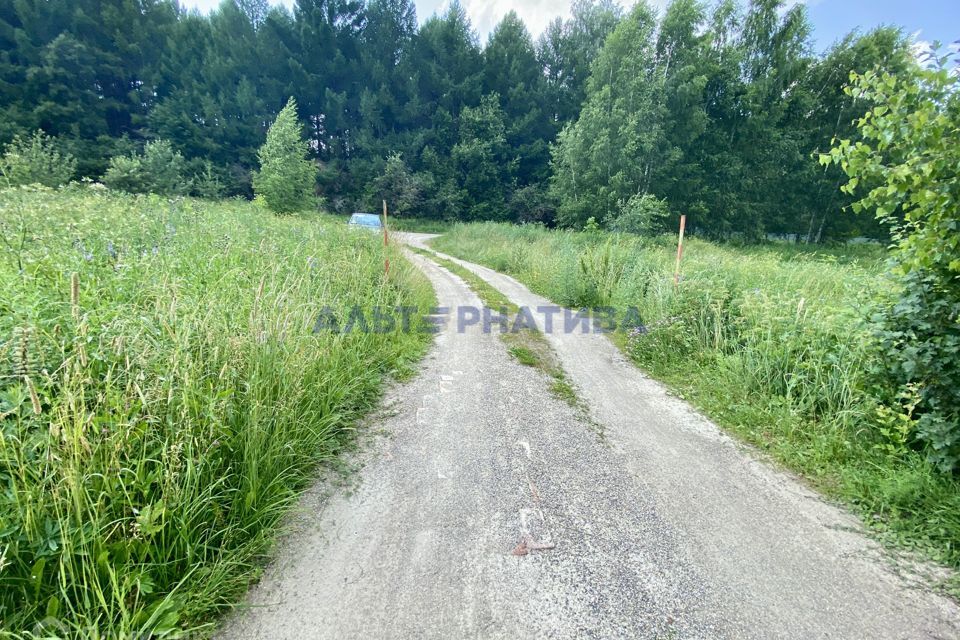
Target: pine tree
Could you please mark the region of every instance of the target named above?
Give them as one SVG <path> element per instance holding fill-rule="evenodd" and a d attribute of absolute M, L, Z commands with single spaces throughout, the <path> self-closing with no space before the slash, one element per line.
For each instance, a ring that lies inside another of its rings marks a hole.
<path fill-rule="evenodd" d="M 506 126 L 506 139 L 518 161 L 516 176 L 519 184 L 526 185 L 545 181 L 549 171 L 549 146 L 555 135 L 553 119 L 543 110 L 545 99 L 545 82 L 532 40 L 525 26 L 515 12 L 510 11 L 495 28 L 483 53 L 484 63 L 483 77 L 485 93 L 498 95 Z"/>
<path fill-rule="evenodd" d="M 515 165 L 511 158 L 505 134 L 504 117 L 496 95 L 484 96 L 479 107 L 468 107 L 462 112 L 459 141 L 452 150 L 452 159 L 457 172 L 457 179 L 466 196 L 469 218 L 483 220 L 506 219 L 506 196 L 512 185 L 512 175 Z"/>
<path fill-rule="evenodd" d="M 291 213 L 308 207 L 314 194 L 317 172 L 316 166 L 309 158 L 309 146 L 302 138 L 302 129 L 297 117 L 297 104 L 291 97 L 268 131 L 266 141 L 258 153 L 261 169 L 253 176 L 253 185 L 256 195 L 263 199 L 268 208 L 277 213 Z"/>

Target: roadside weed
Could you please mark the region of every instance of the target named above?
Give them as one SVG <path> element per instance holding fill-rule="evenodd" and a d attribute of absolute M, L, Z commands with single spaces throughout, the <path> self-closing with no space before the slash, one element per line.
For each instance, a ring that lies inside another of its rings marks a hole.
<path fill-rule="evenodd" d="M 24 242 L 0 247 L 0 561 L 0 618 L 5 631 L 41 630 L 82 637 L 152 635 L 203 629 L 212 616 L 242 594 L 276 531 L 276 525 L 310 478 L 315 464 L 332 456 L 349 440 L 355 421 L 375 405 L 384 379 L 408 372 L 427 346 L 421 333 L 314 333 L 314 322 L 323 307 L 415 305 L 424 310 L 434 302 L 429 284 L 397 254 L 389 279 L 384 277 L 382 248 L 377 238 L 306 218 L 277 218 L 244 201 L 216 203 L 148 196 L 124 196 L 79 185 L 60 191 L 21 189 L 0 192 L 0 219 L 26 229 Z"/>

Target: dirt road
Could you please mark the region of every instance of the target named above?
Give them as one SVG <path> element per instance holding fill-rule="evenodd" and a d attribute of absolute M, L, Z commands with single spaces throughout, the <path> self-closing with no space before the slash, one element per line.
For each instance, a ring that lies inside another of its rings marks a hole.
<path fill-rule="evenodd" d="M 392 414 L 375 426 L 386 434 L 370 447 L 354 491 L 335 491 L 329 499 L 307 498 L 295 531 L 286 539 L 265 577 L 220 633 L 224 638 L 960 638 L 960 608 L 902 575 L 860 531 L 857 520 L 758 459 L 635 368 L 602 335 L 551 333 L 547 336 L 595 422 L 588 425 L 576 411 L 550 394 L 545 376 L 512 360 L 499 338 L 475 323 L 459 334 L 451 321 L 440 335 L 418 378 L 393 392 Z M 432 280 L 442 307 L 479 306 L 480 302 L 461 280 L 421 256 L 411 256 Z M 519 304 L 534 308 L 549 303 L 510 278 L 475 265 L 461 263 Z M 419 245 L 427 236 L 410 234 L 407 241 Z"/>

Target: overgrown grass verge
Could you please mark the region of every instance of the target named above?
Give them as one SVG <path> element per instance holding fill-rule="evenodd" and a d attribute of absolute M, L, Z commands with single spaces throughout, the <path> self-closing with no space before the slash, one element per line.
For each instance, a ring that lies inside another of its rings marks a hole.
<path fill-rule="evenodd" d="M 399 231 L 421 233 L 434 233 L 438 234 L 443 233 L 451 229 L 454 223 L 446 221 L 425 218 L 407 217 L 398 217 L 388 216 L 388 226 L 391 231 Z"/>
<path fill-rule="evenodd" d="M 355 421 L 374 406 L 386 378 L 409 374 L 428 344 L 425 332 L 339 334 L 312 330 L 323 308 L 414 305 L 426 311 L 434 302 L 430 284 L 395 251 L 390 277 L 385 279 L 380 238 L 309 218 L 271 216 L 248 203 L 119 196 L 94 188 L 72 187 L 60 192 L 29 189 L 0 191 L 0 222 L 5 240 L 0 253 L 0 635 L 80 637 L 157 637 L 185 632 L 207 633 L 214 616 L 241 596 L 274 537 L 280 519 L 312 477 L 313 468 L 349 442 Z"/>
<path fill-rule="evenodd" d="M 541 371 L 552 379 L 549 389 L 557 397 L 579 411 L 584 419 L 590 420 L 587 407 L 578 396 L 575 388 L 569 381 L 555 353 L 543 335 L 534 328 L 521 327 L 514 330 L 499 333 L 500 337 L 507 347 L 508 353 L 521 364 Z M 507 318 L 507 326 L 511 328 L 515 327 L 519 307 L 511 302 L 504 294 L 477 275 L 453 261 L 442 257 L 433 252 L 417 248 L 410 249 L 432 260 L 464 280 L 488 308 L 496 310 Z"/>
<path fill-rule="evenodd" d="M 897 412 L 877 394 L 871 378 L 875 355 L 863 320 L 883 283 L 883 251 L 873 246 L 809 252 L 796 247 L 724 247 L 693 239 L 686 244 L 681 283 L 674 286 L 675 238 L 640 239 L 635 236 L 561 231 L 487 223 L 457 226 L 431 243 L 436 249 L 508 273 L 551 300 L 573 308 L 611 306 L 621 310 L 636 306 L 643 324 L 615 333 L 614 340 L 641 368 L 672 387 L 719 424 L 809 479 L 820 491 L 851 506 L 880 537 L 901 549 L 916 550 L 955 569 L 960 568 L 960 481 L 940 473 L 917 452 L 904 445 Z M 960 595 L 960 581 L 955 575 L 943 586 L 954 595 Z"/>

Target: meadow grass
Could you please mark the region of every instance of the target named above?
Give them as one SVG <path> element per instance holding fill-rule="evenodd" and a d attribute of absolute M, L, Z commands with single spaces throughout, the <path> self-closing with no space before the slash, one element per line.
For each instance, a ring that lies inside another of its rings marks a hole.
<path fill-rule="evenodd" d="M 310 217 L 275 217 L 244 201 L 215 202 L 116 195 L 94 187 L 73 186 L 64 190 L 20 189 L 0 192 L 0 410 L 0 636 L 144 637 L 187 632 L 208 633 L 213 616 L 237 600 L 255 575 L 284 515 L 310 480 L 316 464 L 335 455 L 349 441 L 357 419 L 376 405 L 384 380 L 409 374 L 429 341 L 424 332 L 358 333 L 313 332 L 322 308 L 415 306 L 425 311 L 435 302 L 428 282 L 395 251 L 387 278 L 380 238 Z"/>
<path fill-rule="evenodd" d="M 388 225 L 391 231 L 400 231 L 420 233 L 443 233 L 447 231 L 452 227 L 454 223 L 448 221 L 425 218 L 407 217 L 398 217 L 388 216 Z"/>
<path fill-rule="evenodd" d="M 939 472 L 904 442 L 894 408 L 887 406 L 874 375 L 876 358 L 866 320 L 878 292 L 885 287 L 883 249 L 875 246 L 825 249 L 780 245 L 732 248 L 690 238 L 686 243 L 680 282 L 674 285 L 676 237 L 644 238 L 630 235 L 546 230 L 540 227 L 486 223 L 456 226 L 430 244 L 436 249 L 508 273 L 555 302 L 572 307 L 637 307 L 640 326 L 623 327 L 612 337 L 636 364 L 680 393 L 718 423 L 810 480 L 819 490 L 852 506 L 872 529 L 901 548 L 916 549 L 954 568 L 960 568 L 960 482 Z M 943 585 L 956 595 L 960 584 L 954 576 Z"/>

